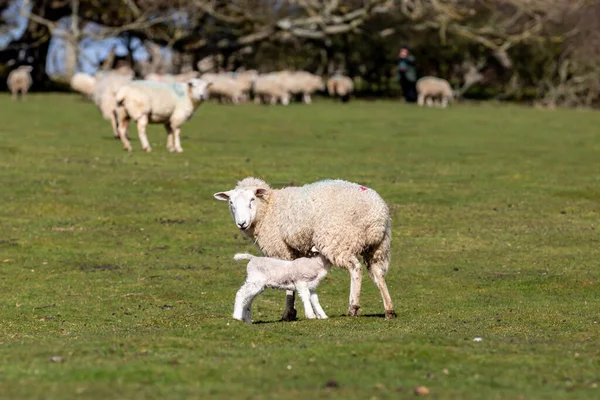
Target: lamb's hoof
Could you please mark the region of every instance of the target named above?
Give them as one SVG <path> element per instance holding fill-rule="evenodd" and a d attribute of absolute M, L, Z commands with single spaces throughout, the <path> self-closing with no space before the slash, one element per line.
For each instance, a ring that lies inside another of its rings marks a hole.
<path fill-rule="evenodd" d="M 133 152 L 132 151 L 132 149 L 130 146 L 129 148 L 127 147 L 123 149 L 129 153 Z"/>
<path fill-rule="evenodd" d="M 183 149 L 181 148 L 177 148 L 176 147 L 175 152 L 180 153 L 184 152 L 183 151 Z"/>
<path fill-rule="evenodd" d="M 167 150 L 172 153 L 173 152 L 175 152 L 175 148 L 173 147 L 168 147 Z"/>
<path fill-rule="evenodd" d="M 388 319 L 395 319 L 397 315 L 396 314 L 394 310 L 390 310 L 385 312 L 385 318 Z"/>
<path fill-rule="evenodd" d="M 149 153 L 153 150 L 149 147 L 145 148 L 143 148 L 143 151 L 147 152 L 148 153 Z"/>
<path fill-rule="evenodd" d="M 358 316 L 358 311 L 360 307 L 358 306 L 350 306 L 347 313 L 347 316 L 356 317 Z"/>
<path fill-rule="evenodd" d="M 281 320 L 289 322 L 290 321 L 296 321 L 297 319 L 297 313 L 295 309 L 291 309 L 293 310 L 286 310 L 283 315 Z"/>

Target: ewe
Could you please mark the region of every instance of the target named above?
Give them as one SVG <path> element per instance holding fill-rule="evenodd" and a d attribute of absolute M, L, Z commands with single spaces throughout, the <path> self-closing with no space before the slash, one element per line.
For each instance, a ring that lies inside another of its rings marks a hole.
<path fill-rule="evenodd" d="M 132 148 L 127 136 L 128 121 L 132 119 L 137 122 L 138 134 L 144 151 L 150 152 L 151 148 L 146 133 L 146 126 L 150 123 L 163 123 L 167 131 L 167 147 L 170 152 L 183 152 L 180 140 L 180 126 L 191 118 L 203 100 L 208 99 L 208 89 L 211 84 L 199 79 L 192 79 L 184 83 L 174 82 L 134 81 L 120 88 L 116 96 L 116 107 L 114 111 L 117 122 L 119 136 L 126 150 L 131 152 Z"/>
<path fill-rule="evenodd" d="M 326 180 L 298 187 L 288 187 L 281 189 L 272 189 L 266 182 L 249 176 L 238 183 L 233 190 L 213 194 L 216 199 L 229 202 L 230 211 L 237 226 L 247 237 L 254 241 L 266 256 L 287 260 L 292 260 L 308 254 L 313 245 L 318 248 L 320 253 L 335 265 L 346 268 L 351 276 L 350 296 L 348 314 L 356 317 L 360 304 L 360 295 L 362 280 L 362 271 L 358 256 L 362 255 L 370 275 L 381 293 L 387 318 L 395 318 L 395 313 L 385 280 L 390 261 L 391 221 L 387 205 L 375 191 L 355 183 L 339 180 Z M 288 290 L 286 309 L 282 319 L 291 320 L 295 319 L 294 293 Z"/>

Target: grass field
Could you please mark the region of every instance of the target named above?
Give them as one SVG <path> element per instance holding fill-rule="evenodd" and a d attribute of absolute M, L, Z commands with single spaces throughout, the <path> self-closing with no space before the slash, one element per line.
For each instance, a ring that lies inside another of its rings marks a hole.
<path fill-rule="evenodd" d="M 6 94 L 0 97 L 0 397 L 10 399 L 272 398 L 301 399 L 311 398 L 378 399 L 412 398 L 415 385 L 425 385 L 434 399 L 599 399 L 600 395 L 600 114 L 586 111 L 543 111 L 510 106 L 460 105 L 448 110 L 424 109 L 393 102 L 356 102 L 346 105 L 322 101 L 310 106 L 269 107 L 205 105 L 182 130 L 184 154 L 167 154 L 165 133 L 160 125 L 148 129 L 154 152 L 143 154 L 133 129 L 134 154 L 126 154 L 95 107 L 75 95 L 32 95 L 25 104 L 14 104 Z M 235 293 L 244 280 L 245 263 L 231 260 L 236 251 L 257 251 L 238 233 L 225 204 L 212 199 L 212 193 L 232 188 L 239 179 L 251 175 L 262 177 L 276 187 L 312 182 L 324 178 L 343 178 L 377 189 L 390 206 L 393 219 L 392 263 L 387 279 L 399 318 L 385 321 L 379 292 L 365 274 L 359 318 L 346 317 L 350 277 L 344 270 L 334 269 L 318 289 L 329 320 L 305 321 L 299 302 L 299 322 L 278 322 L 284 307 L 284 293 L 271 290 L 256 299 L 253 326 L 231 320 Z"/>

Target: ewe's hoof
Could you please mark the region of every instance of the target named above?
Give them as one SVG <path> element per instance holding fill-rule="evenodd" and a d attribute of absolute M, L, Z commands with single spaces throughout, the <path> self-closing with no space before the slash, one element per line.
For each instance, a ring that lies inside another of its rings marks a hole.
<path fill-rule="evenodd" d="M 350 306 L 347 313 L 347 316 L 355 317 L 358 316 L 358 311 L 360 307 L 358 306 Z"/>
<path fill-rule="evenodd" d="M 395 311 L 391 310 L 390 311 L 386 311 L 385 316 L 386 319 L 395 319 L 397 315 L 396 315 Z"/>
<path fill-rule="evenodd" d="M 149 147 L 145 148 L 142 150 L 146 152 L 149 153 L 153 150 Z"/>
<path fill-rule="evenodd" d="M 297 313 L 295 309 L 293 309 L 289 311 L 287 310 L 285 311 L 282 317 L 282 321 L 288 321 L 286 322 L 292 321 L 296 321 L 297 319 Z"/>
<path fill-rule="evenodd" d="M 178 153 L 182 153 L 183 151 L 183 149 L 181 148 L 177 149 L 174 150 Z"/>

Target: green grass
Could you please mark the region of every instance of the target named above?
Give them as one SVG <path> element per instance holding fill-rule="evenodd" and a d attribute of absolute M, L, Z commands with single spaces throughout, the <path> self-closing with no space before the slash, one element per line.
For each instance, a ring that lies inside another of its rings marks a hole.
<path fill-rule="evenodd" d="M 449 110 L 424 109 L 392 102 L 355 102 L 345 105 L 322 101 L 309 106 L 270 107 L 204 105 L 182 131 L 184 154 L 168 154 L 162 126 L 148 129 L 154 152 L 143 154 L 133 129 L 134 154 L 126 154 L 94 106 L 73 95 L 31 95 L 26 103 L 15 104 L 4 94 L 0 98 L 0 397 L 14 399 L 39 398 L 73 399 L 210 398 L 363 399 L 412 398 L 414 385 L 426 385 L 435 399 L 599 398 L 600 386 L 600 113 L 580 111 L 543 111 L 510 106 L 457 106 Z M 213 193 L 232 188 L 237 180 L 250 175 L 262 177 L 276 187 L 334 177 L 355 181 L 376 189 L 391 207 L 393 220 L 392 264 L 387 279 L 399 318 L 384 321 L 382 302 L 374 285 L 365 275 L 359 318 L 346 317 L 350 275 L 334 269 L 319 288 L 320 300 L 331 319 L 320 321 L 301 320 L 290 323 L 280 322 L 285 294 L 271 289 L 256 299 L 253 326 L 231 320 L 235 293 L 244 280 L 245 264 L 231 260 L 235 251 L 256 251 L 237 231 L 225 205 L 211 198 Z M 63 363 L 49 362 L 54 355 L 65 358 Z"/>

